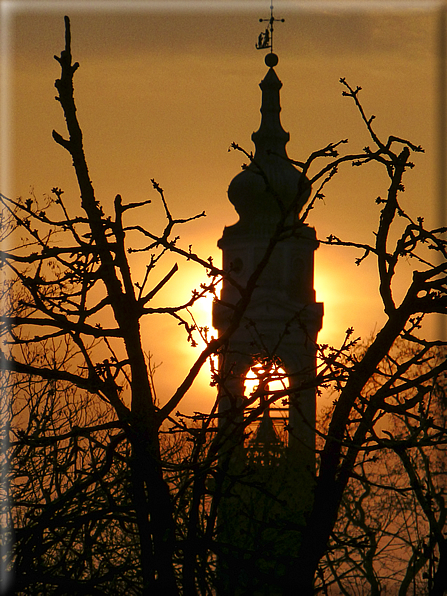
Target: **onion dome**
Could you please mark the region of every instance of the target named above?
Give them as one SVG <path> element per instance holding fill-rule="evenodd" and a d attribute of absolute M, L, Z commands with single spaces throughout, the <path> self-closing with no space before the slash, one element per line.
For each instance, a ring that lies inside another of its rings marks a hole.
<path fill-rule="evenodd" d="M 270 232 L 279 220 L 281 213 L 281 205 L 287 210 L 296 200 L 296 205 L 291 216 L 300 211 L 309 196 L 309 190 L 303 194 L 303 188 L 300 182 L 302 175 L 289 161 L 285 147 L 291 135 L 282 128 L 280 117 L 280 91 L 282 84 L 274 69 L 279 60 L 275 53 L 266 54 L 265 62 L 269 69 L 260 86 L 262 91 L 261 122 L 259 129 L 251 135 L 256 148 L 253 161 L 230 182 L 228 192 L 229 200 L 234 206 L 240 218 L 236 224 L 227 229 L 229 233 L 255 233 Z M 298 192 L 303 195 L 297 200 Z"/>

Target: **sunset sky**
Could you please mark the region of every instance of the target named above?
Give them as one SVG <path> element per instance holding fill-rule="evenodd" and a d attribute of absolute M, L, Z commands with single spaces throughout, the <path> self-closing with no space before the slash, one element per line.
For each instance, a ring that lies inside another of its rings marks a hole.
<path fill-rule="evenodd" d="M 240 170 L 242 155 L 227 150 L 233 140 L 251 151 L 251 133 L 259 127 L 261 94 L 258 85 L 265 75 L 264 52 L 255 50 L 255 42 L 263 27 L 258 20 L 269 16 L 269 0 L 203 1 L 31 1 L 2 2 L 2 192 L 12 197 L 47 194 L 54 185 L 64 189 L 67 202 L 77 206 L 78 195 L 70 157 L 51 138 L 53 128 L 65 135 L 63 116 L 55 97 L 54 81 L 61 71 L 52 56 L 61 52 L 64 42 L 64 13 L 71 17 L 73 57 L 81 64 L 75 76 L 75 95 L 91 177 L 98 199 L 108 208 L 118 192 L 126 202 L 154 200 L 145 212 L 147 228 L 162 229 L 162 210 L 150 181 L 154 177 L 164 189 L 174 217 L 186 217 L 205 210 L 208 216 L 179 232 L 184 246 L 192 244 L 195 251 L 220 263 L 220 255 L 216 245 L 224 226 L 236 222 L 236 215 L 226 195 L 229 182 Z M 283 128 L 290 133 L 289 157 L 302 161 L 313 151 L 332 141 L 348 138 L 350 151 L 359 151 L 370 142 L 352 101 L 341 96 L 340 76 L 363 88 L 361 96 L 367 114 L 376 114 L 375 130 L 385 138 L 392 134 L 422 145 L 426 152 L 413 157 L 417 168 L 407 174 L 403 205 L 413 217 L 424 216 L 427 226 L 435 224 L 439 215 L 438 159 L 439 83 L 438 4 L 430 2 L 348 1 L 321 2 L 276 0 L 275 15 L 286 20 L 275 27 L 275 51 L 280 58 L 276 71 L 283 84 L 281 95 Z M 384 321 L 378 296 L 376 266 L 372 259 L 357 268 L 354 262 L 357 252 L 322 246 L 317 251 L 315 273 L 317 299 L 326 305 L 320 341 L 339 345 L 345 329 L 352 326 L 364 340 Z M 377 167 L 354 168 L 344 167 L 308 220 L 322 240 L 331 233 L 347 240 L 372 243 L 379 213 L 375 198 L 387 192 L 387 176 Z M 150 319 L 143 328 L 147 348 L 161 366 L 156 378 L 161 400 L 181 382 L 196 352 L 188 347 L 174 321 Z M 167 304 L 179 301 L 204 279 L 192 265 L 186 266 L 164 297 Z M 198 410 L 205 399 L 202 388 L 196 388 L 188 399 Z M 134 256 L 135 282 L 144 273 L 145 257 Z M 411 262 L 399 272 L 408 279 Z"/>

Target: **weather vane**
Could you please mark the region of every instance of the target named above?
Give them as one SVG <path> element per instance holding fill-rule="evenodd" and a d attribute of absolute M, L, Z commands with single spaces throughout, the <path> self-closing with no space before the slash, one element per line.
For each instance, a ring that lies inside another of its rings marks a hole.
<path fill-rule="evenodd" d="M 273 12 L 273 2 L 270 7 L 270 18 L 266 19 L 259 19 L 259 22 L 268 22 L 269 24 L 265 31 L 259 34 L 258 41 L 255 45 L 257 49 L 266 49 L 270 48 L 270 52 L 273 53 L 273 42 L 274 22 L 284 22 L 286 19 L 278 19 L 274 17 Z"/>

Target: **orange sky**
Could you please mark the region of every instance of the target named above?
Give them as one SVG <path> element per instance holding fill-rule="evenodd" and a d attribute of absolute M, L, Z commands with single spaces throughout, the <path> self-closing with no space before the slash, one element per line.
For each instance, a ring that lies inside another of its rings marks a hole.
<path fill-rule="evenodd" d="M 264 52 L 255 51 L 254 44 L 262 28 L 257 19 L 269 16 L 269 1 L 210 2 L 166 1 L 42 2 L 2 2 L 3 67 L 9 63 L 9 73 L 3 69 L 2 164 L 1 191 L 12 196 L 27 195 L 31 187 L 38 198 L 58 185 L 75 207 L 78 196 L 69 156 L 50 137 L 53 128 L 65 134 L 62 113 L 55 97 L 54 81 L 60 70 L 53 56 L 63 48 L 64 33 L 63 14 L 71 16 L 73 55 L 82 65 L 75 76 L 75 94 L 91 176 L 98 199 L 108 207 L 118 192 L 127 203 L 151 198 L 154 203 L 146 210 L 146 226 L 160 229 L 163 214 L 149 179 L 154 178 L 162 185 L 174 216 L 185 217 L 206 209 L 207 221 L 200 220 L 181 232 L 182 241 L 204 256 L 220 257 L 216 244 L 224 226 L 234 223 L 237 217 L 225 194 L 229 183 L 240 170 L 241 155 L 227 150 L 233 140 L 251 151 L 250 134 L 260 126 L 260 80 L 265 76 Z M 289 157 L 300 160 L 331 141 L 349 137 L 352 152 L 370 143 L 352 103 L 341 95 L 340 76 L 364 88 L 361 97 L 367 112 L 376 114 L 375 129 L 386 138 L 391 133 L 422 145 L 427 153 L 415 157 L 416 168 L 407 175 L 404 204 L 414 218 L 423 214 L 428 225 L 435 224 L 437 213 L 437 28 L 438 14 L 432 2 L 336 2 L 276 1 L 275 14 L 287 20 L 275 28 L 275 50 L 281 60 L 275 70 L 283 83 L 281 98 L 283 127 L 290 132 Z M 341 249 L 320 247 L 316 261 L 317 300 L 325 302 L 324 326 L 319 340 L 339 344 L 345 329 L 353 325 L 356 334 L 366 339 L 384 319 L 377 295 L 377 276 L 374 261 L 355 267 L 355 253 Z M 387 191 L 387 177 L 376 167 L 353 169 L 346 166 L 326 192 L 326 199 L 315 208 L 310 221 L 323 240 L 331 233 L 346 239 L 371 243 L 379 211 L 374 199 Z M 161 400 L 180 383 L 196 352 L 186 345 L 174 321 L 160 319 L 148 321 L 143 327 L 147 350 L 154 354 L 154 362 L 164 362 L 156 376 Z M 189 264 L 165 296 L 167 303 L 180 302 L 201 279 Z M 144 273 L 145 259 L 140 255 L 134 258 L 135 282 Z M 186 407 L 200 408 L 202 389 L 194 389 Z"/>

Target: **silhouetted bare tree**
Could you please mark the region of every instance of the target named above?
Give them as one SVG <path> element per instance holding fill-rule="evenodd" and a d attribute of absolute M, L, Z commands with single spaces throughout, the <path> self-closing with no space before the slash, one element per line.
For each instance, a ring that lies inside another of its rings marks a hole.
<path fill-rule="evenodd" d="M 428 351 L 417 369 L 410 370 L 409 374 L 417 383 L 389 408 L 384 409 L 381 420 L 377 421 L 375 441 L 365 445 L 359 455 L 344 493 L 336 524 L 333 530 L 324 560 L 320 564 L 319 586 L 329 593 L 356 594 L 361 593 L 376 594 L 387 593 L 400 594 L 442 594 L 445 588 L 443 552 L 445 539 L 446 510 L 445 505 L 446 483 L 445 478 L 447 438 L 446 415 L 446 371 L 426 382 L 420 377 L 445 362 L 445 349 L 440 350 L 435 347 Z M 393 357 L 389 354 L 384 360 L 381 373 L 377 373 L 368 385 L 368 393 L 371 397 L 380 388 L 384 379 L 394 375 L 397 368 L 416 352 L 407 342 L 397 342 Z M 331 411 L 325 416 L 326 424 L 330 421 Z"/>
<path fill-rule="evenodd" d="M 14 200 L 3 197 L 1 265 L 4 271 L 1 329 L 4 340 L 2 351 L 3 388 L 11 398 L 2 402 L 6 446 L 2 454 L 4 469 L 9 470 L 9 497 L 2 512 L 9 529 L 1 538 L 13 546 L 9 567 L 19 593 L 81 594 L 212 594 L 215 586 L 215 563 L 221 551 L 218 531 L 220 502 L 236 482 L 250 482 L 250 465 L 233 477 L 226 454 L 235 446 L 227 438 L 235 423 L 248 433 L 251 423 L 275 400 L 295 398 L 285 390 L 270 390 L 267 376 L 244 404 L 235 403 L 233 420 L 216 427 L 217 402 L 210 413 L 179 417 L 173 415 L 205 362 L 224 349 L 227 341 L 241 323 L 257 282 L 278 242 L 297 233 L 326 185 L 344 163 L 365 167 L 371 163 L 382 165 L 390 179 L 387 197 L 376 199 L 381 208 L 375 244 L 352 243 L 330 236 L 327 244 L 356 247 L 363 251 L 359 264 L 366 258 L 377 258 L 381 296 L 388 321 L 360 355 L 350 329 L 341 347 L 318 346 L 320 362 L 316 377 L 305 382 L 325 390 L 331 386 L 339 393 L 326 431 L 322 437 L 312 508 L 303 525 L 290 530 L 297 550 L 277 591 L 307 595 L 323 589 L 329 572 L 344 585 L 329 550 L 335 541 L 354 540 L 366 580 L 378 589 L 373 561 L 380 543 L 373 511 L 363 520 L 363 503 L 374 485 L 373 456 L 394 452 L 401 479 L 404 475 L 430 530 L 426 555 L 441 561 L 429 578 L 431 594 L 441 594 L 447 583 L 440 566 L 445 557 L 443 487 L 434 480 L 436 469 L 425 464 L 445 443 L 445 424 L 430 419 L 428 401 L 447 365 L 441 342 L 424 340 L 417 332 L 427 313 L 446 313 L 446 229 L 426 230 L 422 218 L 412 219 L 399 202 L 405 171 L 412 166 L 409 155 L 422 149 L 396 136 L 381 142 L 358 100 L 359 91 L 342 80 L 345 95 L 353 99 L 375 145 L 356 154 L 338 155 L 342 140 L 313 153 L 306 162 L 294 162 L 303 172 L 296 200 L 315 186 L 306 208 L 291 221 L 290 212 L 282 213 L 268 247 L 244 288 L 211 261 L 181 248 L 174 234 L 178 226 L 198 217 L 175 219 L 169 209 L 161 186 L 152 181 L 166 213 L 166 228 L 158 235 L 141 225 L 126 224 L 127 212 L 145 208 L 149 201 L 126 204 L 117 194 L 113 214 L 105 214 L 90 180 L 73 94 L 73 76 L 79 65 L 72 62 L 69 21 L 67 17 L 65 47 L 60 56 L 61 76 L 55 83 L 67 125 L 67 138 L 54 131 L 54 140 L 70 153 L 78 181 L 82 209 L 72 213 L 58 187 L 42 205 L 33 198 Z M 200 334 L 205 346 L 173 396 L 158 404 L 153 389 L 153 371 L 140 335 L 140 320 L 154 313 L 170 315 L 184 327 L 190 343 Z M 168 252 L 203 266 L 208 279 L 185 305 L 154 307 L 150 302 L 177 272 L 174 265 L 151 286 L 154 269 Z M 233 311 L 226 331 L 212 338 L 187 317 L 187 309 L 206 294 L 214 294 L 223 276 L 239 290 L 239 302 L 225 306 Z M 398 260 L 412 257 L 417 266 L 401 304 L 394 303 L 393 286 Z M 150 254 L 144 279 L 134 283 L 128 253 L 136 250 Z M 403 337 L 414 347 L 398 359 L 392 350 Z M 421 555 L 412 550 L 408 568 L 422 573 Z M 340 526 L 340 512 L 356 506 L 345 529 Z M 366 495 L 354 503 L 351 496 L 357 482 Z M 225 382 L 216 370 L 211 381 L 219 386 Z M 316 173 L 311 173 L 321 158 L 328 160 Z M 360 540 L 368 541 L 364 550 L 358 550 Z M 434 346 L 442 358 L 432 359 Z M 383 428 L 384 418 L 394 421 Z"/>
<path fill-rule="evenodd" d="M 222 348 L 240 323 L 258 279 L 276 244 L 286 235 L 283 218 L 264 256 L 244 289 L 211 262 L 180 246 L 174 234 L 179 226 L 204 215 L 175 220 L 169 209 L 161 186 L 152 181 L 166 214 L 166 226 L 159 235 L 142 226 L 124 223 L 129 212 L 144 208 L 150 201 L 125 204 L 119 194 L 115 198 L 113 215 L 108 215 L 96 197 L 87 166 L 73 94 L 73 77 L 79 65 L 72 62 L 70 24 L 66 17 L 65 47 L 60 56 L 61 76 L 55 84 L 67 126 L 67 138 L 53 131 L 54 140 L 70 154 L 80 190 L 81 210 L 67 206 L 62 188 L 52 188 L 52 196 L 39 203 L 34 197 L 12 200 L 2 195 L 2 269 L 7 272 L 4 279 L 1 322 L 4 341 L 1 353 L 6 392 L 10 393 L 12 406 L 4 411 L 6 434 L 11 426 L 10 446 L 3 456 L 5 467 L 10 459 L 10 502 L 3 513 L 10 518 L 10 531 L 3 534 L 3 540 L 15 538 L 11 570 L 18 590 L 57 593 L 113 592 L 117 588 L 150 594 L 176 594 L 182 585 L 184 593 L 195 590 L 196 581 L 203 586 L 208 572 L 202 562 L 215 553 L 210 547 L 215 530 L 217 497 L 209 506 L 206 476 L 214 473 L 224 428 L 209 447 L 210 427 L 215 420 L 216 408 L 200 419 L 200 425 L 170 419 L 206 361 Z M 140 319 L 153 314 L 167 314 L 186 329 L 187 339 L 194 345 L 199 334 L 206 345 L 172 397 L 159 405 L 154 394 L 151 370 L 140 333 Z M 205 295 L 214 294 L 223 274 L 241 291 L 227 329 L 218 337 L 210 337 L 188 317 L 188 308 Z M 184 305 L 153 307 L 153 300 L 178 271 L 175 264 L 151 285 L 155 266 L 161 267 L 167 252 L 202 266 L 208 278 Z M 136 251 L 149 253 L 144 279 L 134 283 L 128 255 Z M 187 434 L 194 444 L 189 451 L 184 439 L 168 440 L 177 430 Z M 181 445 L 183 459 L 175 465 L 172 456 Z M 207 523 L 202 536 L 198 523 L 206 512 Z M 117 556 L 105 557 L 106 544 Z M 214 495 L 219 495 L 220 481 L 215 482 Z M 137 552 L 139 564 L 130 564 Z"/>
<path fill-rule="evenodd" d="M 446 292 L 446 253 L 445 228 L 425 230 L 422 216 L 412 220 L 401 204 L 399 194 L 404 191 L 403 178 L 406 170 L 414 166 L 409 160 L 410 152 L 422 149 L 392 135 L 384 142 L 377 135 L 372 127 L 373 117 L 366 116 L 358 98 L 360 88 L 351 88 L 343 78 L 341 82 L 345 87 L 344 95 L 353 99 L 369 132 L 374 148 L 365 147 L 363 158 L 353 162 L 358 167 L 373 162 L 384 165 L 389 178 L 389 186 L 386 198 L 377 197 L 376 202 L 382 206 L 374 245 L 345 242 L 332 236 L 326 241 L 330 244 L 356 247 L 364 251 L 359 263 L 372 254 L 376 258 L 379 276 L 379 290 L 387 320 L 360 359 L 353 356 L 339 370 L 338 395 L 320 457 L 320 467 L 316 485 L 313 508 L 305 529 L 294 575 L 289 578 L 299 593 L 310 595 L 319 560 L 323 557 L 343 496 L 360 454 L 364 451 L 384 446 L 375 429 L 377 424 L 387 413 L 403 415 L 412 411 L 424 398 L 433 382 L 446 368 L 445 357 L 433 367 L 424 367 L 430 349 L 443 343 L 417 338 L 417 332 L 425 315 L 432 313 L 446 314 L 447 299 Z M 412 280 L 399 305 L 395 301 L 393 292 L 397 266 L 400 260 L 413 258 L 416 264 Z M 404 360 L 391 367 L 393 347 L 401 337 L 410 341 L 415 348 Z M 369 390 L 370 382 L 380 376 L 380 384 L 372 394 Z M 427 430 L 432 441 L 437 442 L 438 429 Z M 421 367 L 424 372 L 414 375 Z M 417 426 L 419 434 L 424 426 Z"/>

